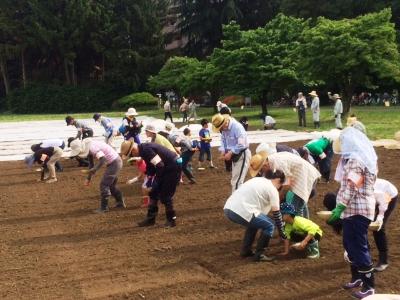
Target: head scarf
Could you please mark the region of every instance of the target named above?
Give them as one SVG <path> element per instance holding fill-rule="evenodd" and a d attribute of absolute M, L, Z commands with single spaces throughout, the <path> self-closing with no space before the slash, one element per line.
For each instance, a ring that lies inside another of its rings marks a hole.
<path fill-rule="evenodd" d="M 341 154 L 344 159 L 354 159 L 366 167 L 371 174 L 377 174 L 377 156 L 372 144 L 366 135 L 361 132 L 353 127 L 349 127 L 343 130 L 339 138 L 341 147 Z"/>

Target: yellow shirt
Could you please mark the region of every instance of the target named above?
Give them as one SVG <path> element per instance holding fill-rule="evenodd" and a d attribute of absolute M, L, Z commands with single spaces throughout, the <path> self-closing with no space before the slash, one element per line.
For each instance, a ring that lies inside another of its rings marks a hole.
<path fill-rule="evenodd" d="M 159 134 L 156 134 L 156 136 L 154 142 L 155 143 L 160 145 L 164 147 L 173 152 L 178 154 L 176 150 L 170 142 L 163 136 Z"/>
<path fill-rule="evenodd" d="M 286 223 L 284 229 L 286 236 L 290 239 L 292 233 L 296 233 L 302 235 L 306 235 L 310 234 L 314 236 L 318 233 L 322 238 L 322 231 L 318 225 L 310 220 L 299 216 L 295 216 L 293 224 Z"/>

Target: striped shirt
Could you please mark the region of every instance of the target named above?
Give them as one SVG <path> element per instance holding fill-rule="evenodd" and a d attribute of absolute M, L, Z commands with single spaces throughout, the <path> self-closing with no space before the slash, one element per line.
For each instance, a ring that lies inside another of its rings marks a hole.
<path fill-rule="evenodd" d="M 363 166 L 360 162 L 354 159 L 343 161 L 343 175 L 341 179 L 339 191 L 337 197 L 337 202 L 344 204 L 346 208 L 341 218 L 347 218 L 356 215 L 364 216 L 372 221 L 374 220 L 375 210 L 374 184 L 377 176 L 369 172 L 367 168 Z"/>
<path fill-rule="evenodd" d="M 280 170 L 285 174 L 287 180 L 289 180 L 289 184 L 293 193 L 294 193 L 302 199 L 307 203 L 312 190 L 316 181 L 321 175 L 317 169 L 308 162 L 303 159 L 299 156 L 292 153 L 286 152 L 279 152 L 268 156 L 268 160 L 270 167 L 273 171 Z"/>

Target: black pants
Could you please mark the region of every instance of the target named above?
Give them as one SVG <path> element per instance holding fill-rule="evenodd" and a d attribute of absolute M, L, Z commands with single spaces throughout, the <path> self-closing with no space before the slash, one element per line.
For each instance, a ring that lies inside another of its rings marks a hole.
<path fill-rule="evenodd" d="M 170 118 L 172 124 L 173 122 L 173 120 L 171 112 L 164 112 L 164 121 L 166 121 L 168 117 L 169 118 Z"/>
<path fill-rule="evenodd" d="M 84 129 L 82 133 L 82 139 L 84 139 L 89 137 L 93 137 L 93 130 L 91 129 Z"/>
<path fill-rule="evenodd" d="M 305 110 L 298 110 L 298 116 L 299 122 L 299 126 L 303 126 L 306 127 L 306 114 Z"/>
<path fill-rule="evenodd" d="M 332 144 L 331 142 L 326 149 L 325 148 L 324 152 L 326 156 L 324 159 L 321 159 L 317 156 L 313 156 L 314 160 L 317 161 L 319 168 L 321 174 L 323 178 L 327 181 L 331 180 L 330 179 L 331 166 L 331 162 L 333 157 L 333 153 Z"/>
<path fill-rule="evenodd" d="M 153 188 L 149 194 L 151 202 L 151 206 L 157 207 L 158 200 L 166 207 L 166 211 L 173 211 L 173 197 L 180 179 L 181 170 L 180 166 L 176 165 L 177 166 L 171 166 L 165 170 L 161 178 L 155 178 L 157 184 Z"/>
<path fill-rule="evenodd" d="M 373 234 L 376 245 L 379 252 L 387 252 L 388 250 L 387 240 L 385 231 L 385 227 L 386 223 L 392 212 L 395 208 L 397 203 L 397 198 L 399 197 L 395 196 L 397 197 L 393 198 L 389 204 L 387 209 L 384 215 L 383 224 L 382 228 L 378 231 L 374 231 Z"/>

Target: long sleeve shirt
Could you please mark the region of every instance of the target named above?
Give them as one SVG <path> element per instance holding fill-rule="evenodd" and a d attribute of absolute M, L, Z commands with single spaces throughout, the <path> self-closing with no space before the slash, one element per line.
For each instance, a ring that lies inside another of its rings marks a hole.
<path fill-rule="evenodd" d="M 145 162 L 147 167 L 146 170 L 146 174 L 150 176 L 156 175 L 159 179 L 164 173 L 165 169 L 173 169 L 177 168 L 177 164 L 176 159 L 177 161 L 178 155 L 174 152 L 173 152 L 162 146 L 154 143 L 144 143 L 139 145 L 138 144 L 139 152 L 139 156 L 142 157 Z"/>
<path fill-rule="evenodd" d="M 375 175 L 369 172 L 367 168 L 362 165 L 358 160 L 350 159 L 343 162 L 343 168 L 339 191 L 337 195 L 337 203 L 343 203 L 346 207 L 342 215 L 342 218 L 347 218 L 356 215 L 361 215 L 373 221 L 374 219 L 375 209 L 374 184 L 376 179 Z"/>
<path fill-rule="evenodd" d="M 100 123 L 108 134 L 112 134 L 114 130 L 114 125 L 110 119 L 108 118 L 102 117 L 100 121 Z"/>
<path fill-rule="evenodd" d="M 88 131 L 92 131 L 92 128 L 88 126 L 88 125 L 85 121 L 75 120 L 75 122 L 74 126 L 77 128 L 78 132 L 76 137 L 79 138 L 81 137 L 82 133 Z"/>
<path fill-rule="evenodd" d="M 293 233 L 301 235 L 307 235 L 309 234 L 314 236 L 317 234 L 319 234 L 321 238 L 323 233 L 321 229 L 317 224 L 310 220 L 299 216 L 295 216 L 293 224 L 286 223 L 284 229 L 286 235 L 289 240 L 290 238 Z"/>
<path fill-rule="evenodd" d="M 320 110 L 320 101 L 318 97 L 314 97 L 312 101 L 311 105 L 310 109 L 311 107 L 312 112 L 319 112 Z"/>
<path fill-rule="evenodd" d="M 230 121 L 227 130 L 223 130 L 221 134 L 221 147 L 219 148 L 220 152 L 226 152 L 230 151 L 235 154 L 238 154 L 243 151 L 247 149 L 249 145 L 247 138 L 247 133 L 242 125 L 234 119 L 230 117 Z"/>
<path fill-rule="evenodd" d="M 300 109 L 301 105 L 301 103 L 304 107 L 304 109 L 307 109 L 307 102 L 305 97 L 301 97 L 303 98 L 298 98 L 296 101 L 296 108 L 299 109 Z"/>
<path fill-rule="evenodd" d="M 343 112 L 343 107 L 342 102 L 339 98 L 338 101 L 337 99 L 334 107 L 334 115 L 342 114 Z"/>
<path fill-rule="evenodd" d="M 305 146 L 309 151 L 312 155 L 319 156 L 323 153 L 330 143 L 330 142 L 327 138 L 323 137 L 322 138 L 310 141 Z"/>

